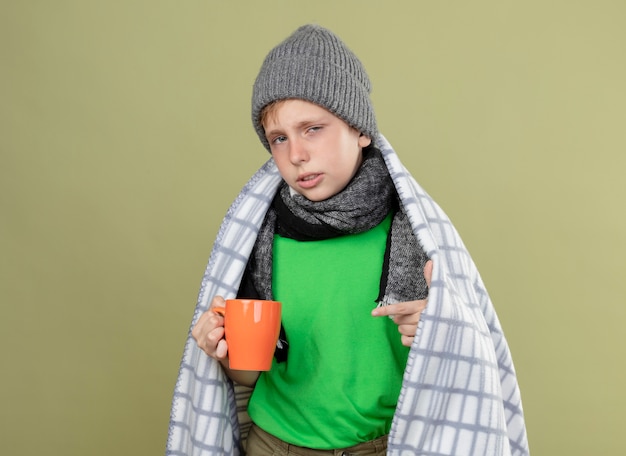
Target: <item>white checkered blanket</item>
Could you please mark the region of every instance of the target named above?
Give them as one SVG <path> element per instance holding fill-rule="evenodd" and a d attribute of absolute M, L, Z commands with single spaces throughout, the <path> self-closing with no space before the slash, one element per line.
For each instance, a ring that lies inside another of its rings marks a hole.
<path fill-rule="evenodd" d="M 434 265 L 428 305 L 423 314 L 410 352 L 396 411 L 389 436 L 388 455 L 528 455 L 529 451 L 519 388 L 510 352 L 493 306 L 474 263 L 450 220 L 403 166 L 387 140 L 381 136 L 377 141 L 414 231 Z M 240 455 L 246 432 L 245 406 L 250 391 L 232 385 L 219 364 L 200 350 L 189 332 L 173 397 L 166 454 L 172 456 Z M 202 282 L 192 324 L 208 309 L 213 296 L 235 297 L 247 260 L 266 212 L 281 180 L 276 167 L 270 158 L 248 182 L 227 212 L 217 236 Z"/>

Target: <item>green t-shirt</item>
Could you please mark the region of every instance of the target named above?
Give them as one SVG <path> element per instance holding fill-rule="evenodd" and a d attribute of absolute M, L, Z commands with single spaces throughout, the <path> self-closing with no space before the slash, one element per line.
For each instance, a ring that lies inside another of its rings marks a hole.
<path fill-rule="evenodd" d="M 291 444 L 318 449 L 344 448 L 385 435 L 389 432 L 399 393 L 409 349 L 401 345 L 399 330 L 390 318 L 370 316 L 379 292 L 382 265 L 392 216 L 388 216 L 380 225 L 367 232 L 320 241 L 301 242 L 274 236 L 273 285 L 274 298 L 283 303 L 282 321 L 289 344 L 288 359 L 282 363 L 274 362 L 270 371 L 261 374 L 251 397 L 248 411 L 253 421 L 264 430 Z"/>

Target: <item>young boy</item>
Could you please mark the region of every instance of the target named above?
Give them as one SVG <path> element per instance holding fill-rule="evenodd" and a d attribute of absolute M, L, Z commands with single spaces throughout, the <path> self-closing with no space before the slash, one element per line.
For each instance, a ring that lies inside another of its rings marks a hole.
<path fill-rule="evenodd" d="M 175 394 L 168 446 L 168 454 L 239 454 L 242 445 L 231 382 L 253 388 L 247 409 L 253 423 L 247 438 L 247 455 L 298 454 L 346 454 L 375 455 L 405 451 L 415 454 L 527 454 L 527 447 L 519 394 L 508 350 L 480 278 L 446 217 L 406 174 L 377 129 L 368 77 L 358 58 L 331 31 L 310 24 L 297 30 L 268 54 L 253 87 L 252 121 L 262 143 L 273 158 L 251 181 L 228 213 L 208 267 Z M 222 318 L 210 310 L 232 296 L 280 300 L 283 304 L 281 339 L 270 372 L 231 371 Z M 433 267 L 439 272 L 426 307 Z M 219 262 L 228 249 L 231 262 Z M 432 320 L 420 321 L 433 307 Z M 428 210 L 437 216 L 429 225 Z M 254 210 L 255 201 L 263 202 Z"/>

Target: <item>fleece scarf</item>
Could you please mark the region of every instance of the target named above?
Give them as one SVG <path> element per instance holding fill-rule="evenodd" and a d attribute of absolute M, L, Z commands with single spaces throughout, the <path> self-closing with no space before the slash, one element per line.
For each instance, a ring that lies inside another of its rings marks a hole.
<path fill-rule="evenodd" d="M 478 271 L 456 230 L 446 215 L 409 174 L 386 139 L 380 135 L 375 145 L 381 152 L 402 206 L 415 236 L 433 263 L 433 275 L 426 309 L 422 314 L 410 352 L 388 441 L 388 455 L 422 454 L 437 455 L 529 455 L 528 444 L 520 393 L 510 352 L 493 306 Z M 166 455 L 242 455 L 246 423 L 245 404 L 249 393 L 229 381 L 220 364 L 200 350 L 191 336 L 191 329 L 201 314 L 207 311 L 214 296 L 235 297 L 260 228 L 282 180 L 271 158 L 249 181 L 229 209 L 219 230 L 201 285 L 198 300 L 185 346 L 173 396 Z"/>

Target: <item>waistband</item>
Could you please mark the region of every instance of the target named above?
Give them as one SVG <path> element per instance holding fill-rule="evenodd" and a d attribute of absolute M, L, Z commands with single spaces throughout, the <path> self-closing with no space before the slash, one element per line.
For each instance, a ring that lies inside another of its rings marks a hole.
<path fill-rule="evenodd" d="M 358 444 L 347 448 L 328 450 L 319 450 L 302 447 L 290 444 L 266 432 L 253 423 L 248 436 L 248 451 L 254 456 L 254 450 L 251 446 L 258 438 L 263 445 L 272 447 L 275 451 L 275 454 L 285 455 L 304 456 L 377 456 L 386 454 L 388 436 L 386 435 L 370 441 L 364 442 Z"/>

